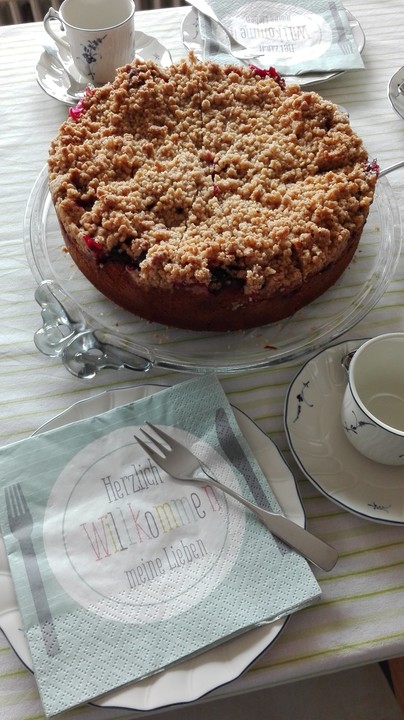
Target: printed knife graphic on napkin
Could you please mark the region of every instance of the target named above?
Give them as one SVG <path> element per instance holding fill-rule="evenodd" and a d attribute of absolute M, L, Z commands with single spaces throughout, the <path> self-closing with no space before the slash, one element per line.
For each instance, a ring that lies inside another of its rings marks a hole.
<path fill-rule="evenodd" d="M 54 656 L 60 652 L 60 648 L 40 571 L 31 536 L 33 527 L 33 519 L 20 484 L 15 484 L 5 488 L 6 509 L 11 533 L 19 542 L 34 603 L 46 651 L 48 656 Z"/>
<path fill-rule="evenodd" d="M 239 442 L 230 424 L 224 408 L 220 408 L 216 411 L 215 420 L 216 432 L 221 447 L 226 456 L 236 469 L 242 474 L 246 481 L 257 504 L 265 509 L 273 511 L 269 501 L 262 488 L 259 480 L 247 456 Z M 275 538 L 281 552 L 284 546 Z"/>

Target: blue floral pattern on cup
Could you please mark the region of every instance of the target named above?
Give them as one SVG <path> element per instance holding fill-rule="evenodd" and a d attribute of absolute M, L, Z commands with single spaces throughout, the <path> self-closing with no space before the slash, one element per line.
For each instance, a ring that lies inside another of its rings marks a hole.
<path fill-rule="evenodd" d="M 92 66 L 100 59 L 99 54 L 99 47 L 107 36 L 108 35 L 104 35 L 88 42 L 88 44 L 83 46 L 83 50 L 81 58 L 85 64 L 86 62 L 88 69 L 88 73 L 94 82 L 95 75 Z"/>
<path fill-rule="evenodd" d="M 357 414 L 352 409 L 353 421 L 349 424 L 344 421 L 343 426 L 346 432 L 349 433 L 351 432 L 356 434 L 365 426 L 371 426 L 376 427 L 375 423 L 364 420 L 359 419 Z"/>

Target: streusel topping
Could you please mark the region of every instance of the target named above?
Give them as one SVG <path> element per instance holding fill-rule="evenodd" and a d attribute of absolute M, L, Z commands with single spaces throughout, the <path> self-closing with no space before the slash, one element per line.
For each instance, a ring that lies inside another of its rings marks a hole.
<path fill-rule="evenodd" d="M 256 72 L 254 68 L 223 66 L 199 62 L 193 56 L 166 69 L 139 60 L 119 70 L 114 83 L 95 90 L 63 124 L 51 146 L 49 160 L 50 188 L 59 218 L 72 239 L 95 253 L 100 264 L 117 258 L 138 274 L 138 281 L 148 286 L 166 288 L 180 284 L 206 286 L 214 290 L 230 279 L 239 281 L 247 296 L 259 292 L 269 296 L 297 287 L 340 255 L 355 230 L 362 227 L 372 201 L 377 175 L 367 164 L 367 153 L 344 113 L 314 92 L 302 92 L 298 86 L 285 86 L 278 78 Z"/>

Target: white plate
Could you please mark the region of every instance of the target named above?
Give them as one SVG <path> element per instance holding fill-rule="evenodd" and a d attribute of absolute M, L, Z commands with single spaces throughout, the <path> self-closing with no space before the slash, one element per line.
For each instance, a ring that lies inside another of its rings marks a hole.
<path fill-rule="evenodd" d="M 404 120 L 404 67 L 402 67 L 395 73 L 394 73 L 389 82 L 388 89 L 388 96 L 391 103 L 394 109 L 399 116 Z"/>
<path fill-rule="evenodd" d="M 322 493 L 345 509 L 359 516 L 383 523 L 404 525 L 404 494 L 403 467 L 389 466 L 376 463 L 362 456 L 350 443 L 345 434 L 340 417 L 341 404 L 347 381 L 347 374 L 341 364 L 341 358 L 347 353 L 358 348 L 366 339 L 343 342 L 328 348 L 309 360 L 298 373 L 289 388 L 285 405 L 285 427 L 290 447 L 295 458 L 304 473 Z"/>
<path fill-rule="evenodd" d="M 182 24 L 182 36 L 184 45 L 187 49 L 192 50 L 199 59 L 202 59 L 203 51 L 202 40 L 199 33 L 199 29 L 198 14 L 196 8 L 191 8 L 190 12 L 184 18 Z M 285 80 L 289 84 L 297 83 L 301 86 L 318 84 L 323 83 L 342 74 L 344 71 L 335 71 L 331 72 L 309 73 L 297 76 L 285 76 Z M 365 35 L 361 26 L 354 16 L 346 9 L 347 16 L 354 40 L 361 54 L 365 46 Z"/>
<path fill-rule="evenodd" d="M 174 704 L 189 702 L 236 678 L 266 649 L 276 640 L 287 622 L 287 617 L 244 634 L 201 655 L 148 678 L 103 696 L 91 703 L 100 707 L 117 707 L 140 710 L 151 710 Z M 257 460 L 267 477 L 271 488 L 285 514 L 301 526 L 305 526 L 305 515 L 293 476 L 274 443 L 240 410 L 233 408 L 237 421 Z M 39 428 L 36 432 L 44 432 L 78 420 L 90 417 L 157 392 L 164 387 L 151 384 L 110 390 L 75 404 Z M 22 625 L 3 543 L 0 537 L 0 627 L 17 654 L 28 668 L 32 669 L 31 659 L 22 629 Z"/>
<path fill-rule="evenodd" d="M 39 58 L 36 69 L 36 78 L 40 86 L 47 94 L 68 105 L 76 105 L 89 82 L 76 69 L 70 54 L 62 48 L 60 54 L 65 66 L 76 82 L 83 84 L 81 89 L 69 92 L 69 77 L 50 52 L 44 51 Z M 172 59 L 169 51 L 156 39 L 142 32 L 135 32 L 135 56 L 144 60 L 152 60 L 162 66 L 167 67 L 172 64 Z"/>

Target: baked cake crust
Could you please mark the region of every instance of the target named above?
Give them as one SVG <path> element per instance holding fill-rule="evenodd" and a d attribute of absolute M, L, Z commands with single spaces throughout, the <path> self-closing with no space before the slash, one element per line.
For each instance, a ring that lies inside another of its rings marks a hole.
<path fill-rule="evenodd" d="M 114 83 L 90 92 L 61 128 L 50 149 L 49 172 L 51 194 L 68 251 L 85 276 L 106 296 L 138 316 L 169 325 L 197 330 L 235 330 L 262 325 L 289 316 L 321 294 L 339 278 L 355 254 L 373 197 L 378 168 L 368 162 L 366 149 L 339 108 L 312 92 L 304 92 L 297 86 L 286 86 L 274 72 L 199 62 L 193 56 L 167 69 L 138 60 L 119 70 Z"/>

